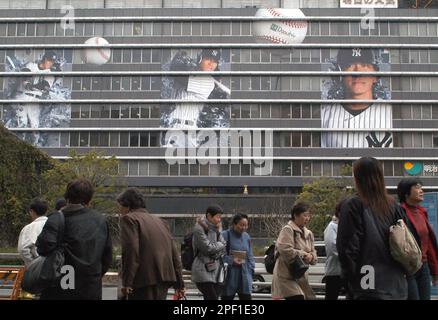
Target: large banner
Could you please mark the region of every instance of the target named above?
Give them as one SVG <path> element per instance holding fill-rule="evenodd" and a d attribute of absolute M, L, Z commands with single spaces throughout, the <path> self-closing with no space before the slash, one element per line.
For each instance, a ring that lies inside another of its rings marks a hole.
<path fill-rule="evenodd" d="M 6 55 L 6 72 L 29 72 L 38 73 L 37 75 L 33 75 L 8 78 L 4 90 L 5 99 L 27 101 L 5 105 L 4 122 L 6 127 L 11 128 L 41 128 L 68 127 L 70 123 L 70 116 L 71 112 L 69 103 L 39 103 L 43 100 L 70 100 L 71 96 L 71 91 L 70 87 L 64 87 L 62 77 L 56 77 L 51 74 L 54 71 L 71 71 L 72 62 L 71 57 L 71 51 L 69 57 L 61 57 L 58 51 L 48 50 L 41 52 L 31 50 L 24 52 L 17 52 L 13 55 Z M 27 141 L 37 146 L 43 146 L 58 145 L 57 141 L 51 141 L 51 139 L 58 140 L 58 135 L 51 135 L 47 133 L 42 133 L 36 131 L 32 132 L 16 133 Z"/>
<path fill-rule="evenodd" d="M 341 129 L 345 131 L 328 131 L 322 132 L 321 146 L 333 148 L 362 148 L 393 147 L 393 136 L 389 130 L 393 128 L 392 119 L 392 105 L 383 101 L 391 99 L 391 94 L 389 89 L 384 83 L 382 79 L 373 75 L 364 75 L 358 76 L 346 75 L 344 76 L 335 76 L 330 79 L 324 80 L 321 98 L 325 100 L 375 100 L 373 104 L 363 103 L 333 103 L 322 105 L 321 110 L 321 124 L 323 129 Z M 322 69 L 327 71 L 364 72 L 390 71 L 389 54 L 386 50 L 377 50 L 357 48 L 350 49 L 339 49 L 336 59 L 332 59 L 323 65 Z M 354 129 L 370 129 L 370 131 L 354 131 Z M 376 130 L 377 129 L 388 129 L 388 131 Z M 350 132 L 344 129 L 353 129 Z"/>
<path fill-rule="evenodd" d="M 161 99 L 181 100 L 181 103 L 167 104 L 162 104 L 160 124 L 162 128 L 177 128 L 183 130 L 195 130 L 199 128 L 228 128 L 230 125 L 230 105 L 224 103 L 214 104 L 207 101 L 211 99 L 229 99 L 231 95 L 231 90 L 226 85 L 222 83 L 220 77 L 212 75 L 191 75 L 179 76 L 173 76 L 163 77 L 162 82 Z M 168 71 L 200 71 L 213 72 L 221 70 L 225 71 L 230 69 L 230 63 L 225 63 L 221 58 L 222 54 L 222 50 L 218 49 L 201 49 L 194 57 L 185 51 L 177 51 L 168 63 L 163 64 L 163 70 Z M 181 141 L 181 135 L 178 137 L 167 134 L 162 140 L 162 146 L 185 147 L 196 147 L 204 143 L 198 138 L 192 138 L 187 135 L 185 141 Z M 193 100 L 206 101 L 201 103 L 189 102 L 183 101 L 195 101 Z"/>

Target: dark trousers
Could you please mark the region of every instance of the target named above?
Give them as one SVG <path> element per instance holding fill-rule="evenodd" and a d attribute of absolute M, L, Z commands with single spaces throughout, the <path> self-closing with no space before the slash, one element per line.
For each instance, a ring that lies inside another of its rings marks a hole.
<path fill-rule="evenodd" d="M 220 284 L 208 282 L 206 283 L 196 283 L 196 285 L 198 289 L 202 294 L 204 298 L 204 300 L 219 300 L 220 295 L 222 290 L 222 285 Z"/>
<path fill-rule="evenodd" d="M 166 300 L 168 291 L 169 287 L 170 289 L 170 284 L 164 283 L 152 286 L 148 286 L 140 288 L 134 288 L 132 293 L 128 295 L 128 300 Z"/>
<path fill-rule="evenodd" d="M 337 300 L 339 296 L 340 289 L 344 286 L 342 280 L 340 276 L 326 276 L 325 279 L 325 284 L 326 282 L 325 289 L 325 300 Z"/>
<path fill-rule="evenodd" d="M 417 273 L 407 278 L 408 284 L 408 300 L 431 300 L 431 281 L 430 270 L 427 262 L 426 261 Z"/>
<path fill-rule="evenodd" d="M 251 294 L 246 294 L 238 293 L 239 300 L 252 300 Z M 222 295 L 221 300 L 233 300 L 235 296 L 235 295 L 231 296 L 223 296 Z"/>
<path fill-rule="evenodd" d="M 285 300 L 305 300 L 304 296 L 302 295 L 296 295 L 294 296 L 286 297 Z"/>

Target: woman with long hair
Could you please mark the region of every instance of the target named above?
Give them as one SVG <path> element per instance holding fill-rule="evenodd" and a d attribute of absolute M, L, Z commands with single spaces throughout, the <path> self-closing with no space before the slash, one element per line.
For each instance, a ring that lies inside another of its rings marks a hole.
<path fill-rule="evenodd" d="M 396 224 L 397 220 L 402 216 L 401 209 L 387 192 L 384 181 L 383 171 L 379 163 L 375 158 L 364 157 L 354 162 L 353 168 L 354 182 L 357 191 L 356 195 L 346 200 L 341 209 L 338 229 L 337 246 L 343 275 L 346 280 L 349 296 L 354 299 L 371 299 L 394 300 L 407 298 L 407 283 L 403 267 L 391 257 L 389 245 L 389 234 L 390 226 Z"/>

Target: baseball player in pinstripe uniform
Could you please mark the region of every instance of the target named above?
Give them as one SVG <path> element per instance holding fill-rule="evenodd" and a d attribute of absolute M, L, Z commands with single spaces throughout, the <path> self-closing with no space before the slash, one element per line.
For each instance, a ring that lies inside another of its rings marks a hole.
<path fill-rule="evenodd" d="M 343 76 L 341 81 L 344 99 L 353 100 L 376 100 L 376 102 L 371 104 L 332 104 L 322 105 L 321 114 L 322 128 L 341 129 L 352 129 L 352 131 L 334 132 L 336 131 L 322 132 L 321 146 L 335 148 L 359 148 L 392 147 L 393 143 L 392 133 L 389 131 L 372 131 L 375 129 L 392 129 L 392 105 L 378 102 L 374 90 L 379 78 L 375 76 Z M 339 70 L 350 72 L 374 72 L 378 70 L 372 50 L 368 49 L 354 49 L 340 49 L 337 58 L 337 62 Z M 364 131 L 358 132 L 353 129 L 370 129 L 370 131 Z"/>

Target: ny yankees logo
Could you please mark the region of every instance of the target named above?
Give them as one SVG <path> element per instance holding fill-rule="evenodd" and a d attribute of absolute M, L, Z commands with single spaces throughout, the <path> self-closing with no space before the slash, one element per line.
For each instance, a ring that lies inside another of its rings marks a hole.
<path fill-rule="evenodd" d="M 392 137 L 390 132 L 385 132 L 385 135 L 381 141 L 380 142 L 377 136 L 376 137 L 376 132 L 370 132 L 370 133 L 367 137 L 366 135 L 366 139 L 368 143 L 368 147 L 390 147 L 390 146 L 392 142 Z"/>
<path fill-rule="evenodd" d="M 361 57 L 361 49 L 352 49 L 352 56 L 355 57 Z"/>

